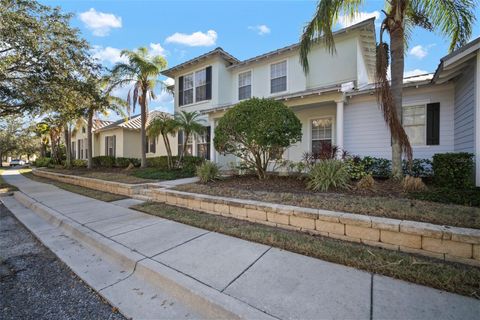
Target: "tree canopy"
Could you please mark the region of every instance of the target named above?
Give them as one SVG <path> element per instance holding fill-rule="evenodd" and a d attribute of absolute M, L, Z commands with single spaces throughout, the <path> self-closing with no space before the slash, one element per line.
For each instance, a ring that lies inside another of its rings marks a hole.
<path fill-rule="evenodd" d="M 255 169 L 258 176 L 261 179 L 265 178 L 268 165 L 270 160 L 292 144 L 301 140 L 302 136 L 302 126 L 300 121 L 291 109 L 290 109 L 281 102 L 269 99 L 252 98 L 241 102 L 226 112 L 224 116 L 220 119 L 218 125 L 215 129 L 214 145 L 216 150 L 222 153 L 235 155 L 241 159 L 249 166 Z"/>
<path fill-rule="evenodd" d="M 36 114 L 47 111 L 56 111 L 64 106 L 62 102 L 65 98 L 66 90 L 80 94 L 86 93 L 85 86 L 85 80 L 96 76 L 100 68 L 91 58 L 88 43 L 79 37 L 79 31 L 69 26 L 71 14 L 62 13 L 59 8 L 52 8 L 31 0 L 0 0 L 0 116 L 12 114 L 21 114 L 25 112 Z"/>

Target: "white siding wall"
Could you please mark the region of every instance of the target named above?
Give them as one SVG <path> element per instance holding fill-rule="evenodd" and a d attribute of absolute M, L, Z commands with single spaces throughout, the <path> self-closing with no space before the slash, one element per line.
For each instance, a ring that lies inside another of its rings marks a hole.
<path fill-rule="evenodd" d="M 377 103 L 374 95 L 369 96 L 358 96 L 351 98 L 345 106 L 344 141 L 345 150 L 354 155 L 367 156 L 367 155 L 391 159 L 390 134 Z M 450 152 L 454 151 L 453 132 L 454 105 L 453 92 L 453 86 L 449 85 L 445 85 L 418 89 L 413 88 L 404 90 L 404 105 L 411 105 L 419 103 L 429 103 L 440 102 L 440 145 L 434 146 L 413 146 L 413 152 L 414 158 L 431 158 L 435 153 Z"/>
<path fill-rule="evenodd" d="M 454 150 L 460 152 L 474 152 L 474 146 L 475 98 L 475 83 L 474 79 L 475 75 L 475 60 L 471 67 L 467 68 L 466 71 L 459 80 L 455 83 L 455 106 L 454 129 Z"/>

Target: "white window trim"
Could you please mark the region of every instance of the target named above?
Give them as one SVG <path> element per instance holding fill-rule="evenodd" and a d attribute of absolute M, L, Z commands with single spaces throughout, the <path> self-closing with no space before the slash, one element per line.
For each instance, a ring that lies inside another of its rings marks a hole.
<path fill-rule="evenodd" d="M 312 147 L 312 128 L 313 130 L 312 122 L 313 120 L 324 119 L 331 119 L 332 123 L 332 145 L 336 145 L 336 116 L 334 115 L 329 115 L 325 116 L 321 116 L 313 117 L 308 118 L 308 133 L 307 131 L 308 139 L 308 149 L 311 154 L 313 150 Z"/>
<path fill-rule="evenodd" d="M 239 91 L 240 87 L 239 78 L 240 74 L 250 72 L 251 76 L 251 85 L 250 83 L 251 89 L 251 94 L 250 98 L 252 98 L 254 97 L 253 92 L 253 82 L 254 78 L 253 73 L 253 69 L 248 69 L 237 73 L 236 80 L 236 95 L 237 101 L 239 101 L 248 100 L 246 99 L 240 100 L 239 97 Z"/>
<path fill-rule="evenodd" d="M 416 148 L 428 148 L 432 147 L 431 145 L 427 145 L 427 106 L 430 102 L 430 100 L 419 100 L 417 101 L 409 101 L 408 104 L 403 104 L 402 107 L 402 126 L 405 130 L 405 126 L 403 122 L 404 113 L 404 108 L 420 106 L 423 105 L 425 109 L 424 134 L 424 144 L 416 144 L 418 145 L 411 144 L 411 147 L 415 149 Z"/>
<path fill-rule="evenodd" d="M 268 96 L 272 97 L 275 96 L 288 92 L 289 88 L 289 67 L 288 58 L 284 58 L 273 62 L 269 64 L 268 71 L 268 81 L 269 85 L 268 86 L 269 90 L 268 92 Z M 286 62 L 286 90 L 273 93 L 271 91 L 271 79 L 272 81 L 271 74 L 271 67 L 273 64 L 277 64 L 282 62 Z"/>
<path fill-rule="evenodd" d="M 181 107 L 191 106 L 204 103 L 212 100 L 213 96 L 213 85 L 212 88 L 212 94 L 210 99 L 206 99 L 201 101 L 196 102 L 196 97 L 195 76 L 196 72 L 203 70 L 209 67 L 212 67 L 212 77 L 211 81 L 213 84 L 213 65 L 206 65 L 206 66 L 199 68 L 198 68 L 187 73 L 183 74 L 178 77 L 179 80 L 181 78 L 179 77 L 184 77 L 188 75 L 192 74 L 193 78 L 193 102 L 189 104 L 184 104 L 180 106 L 178 102 L 177 102 L 180 108 Z M 179 101 L 179 100 L 180 99 L 176 100 Z"/>

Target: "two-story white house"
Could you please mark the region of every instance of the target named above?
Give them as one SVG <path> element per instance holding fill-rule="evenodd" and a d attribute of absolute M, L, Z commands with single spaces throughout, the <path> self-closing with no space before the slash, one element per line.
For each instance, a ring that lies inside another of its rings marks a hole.
<path fill-rule="evenodd" d="M 291 107 L 302 123 L 303 139 L 283 152 L 283 158 L 298 162 L 304 152 L 315 152 L 323 142 L 334 144 L 353 155 L 391 158 L 390 134 L 378 105 L 374 91 L 375 46 L 376 42 L 374 19 L 369 19 L 334 33 L 336 53 L 332 54 L 320 43 L 313 47 L 309 56 L 310 72 L 305 74 L 299 61 L 299 43 L 241 61 L 220 48 L 216 49 L 164 71 L 163 74 L 175 80 L 175 111 L 199 111 L 208 129 L 206 135 L 189 140 L 191 154 L 204 156 L 225 167 L 236 158 L 219 154 L 213 147 L 214 129 L 217 122 L 229 108 L 245 98 L 262 97 L 277 99 Z M 402 121 L 412 144 L 415 158 L 431 158 L 435 153 L 461 151 L 476 153 L 477 171 L 477 184 L 480 184 L 479 154 L 480 149 L 479 74 L 479 38 L 463 48 L 443 58 L 435 74 L 423 75 L 405 79 Z"/>

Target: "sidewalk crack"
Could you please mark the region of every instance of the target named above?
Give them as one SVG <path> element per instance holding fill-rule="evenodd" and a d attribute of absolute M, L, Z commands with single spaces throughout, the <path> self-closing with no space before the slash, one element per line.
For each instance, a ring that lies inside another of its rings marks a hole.
<path fill-rule="evenodd" d="M 265 251 L 256 259 L 245 269 L 239 274 L 231 281 L 227 284 L 228 285 L 219 292 L 225 293 L 224 292 L 225 290 L 239 278 L 247 271 L 259 260 L 271 249 L 273 248 L 271 247 L 270 247 Z"/>

